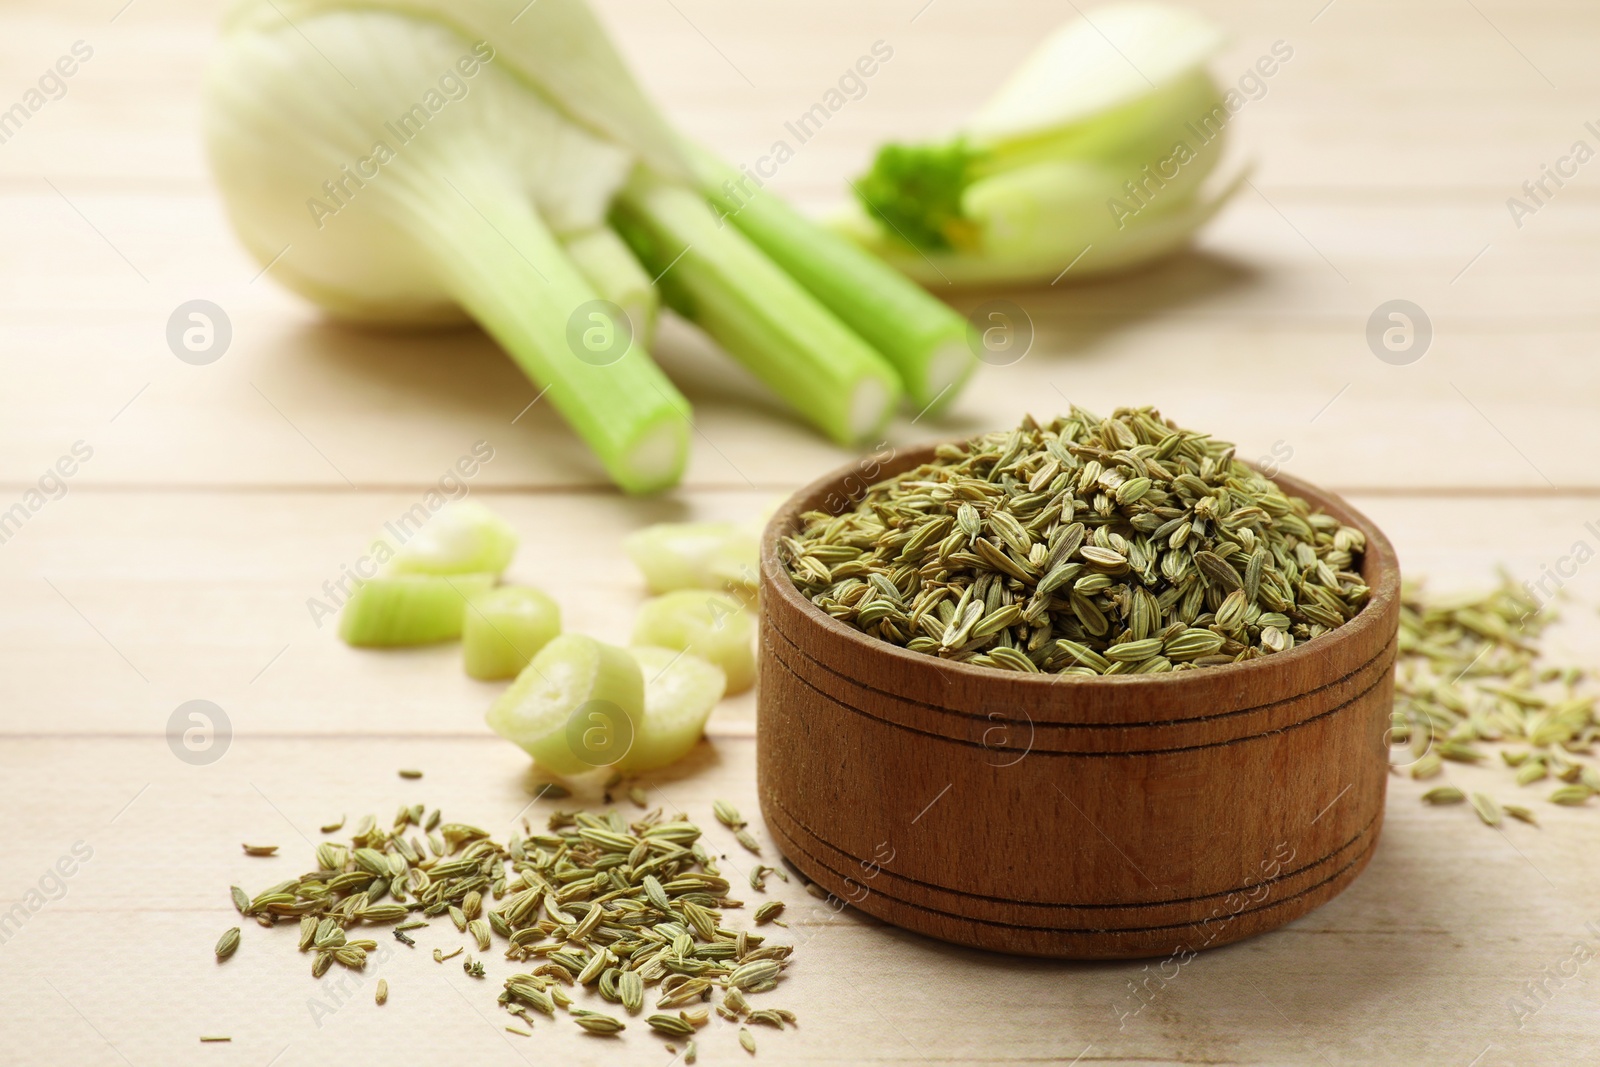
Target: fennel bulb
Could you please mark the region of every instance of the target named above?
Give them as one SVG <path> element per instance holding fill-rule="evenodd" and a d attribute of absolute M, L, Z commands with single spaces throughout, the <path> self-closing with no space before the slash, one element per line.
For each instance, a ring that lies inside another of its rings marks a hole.
<path fill-rule="evenodd" d="M 1222 91 L 1204 67 L 1224 41 L 1214 24 L 1187 10 L 1141 0 L 1099 7 L 1047 37 L 1014 75 L 949 141 L 926 145 L 884 145 L 871 171 L 856 182 L 860 208 L 835 220 L 837 228 L 912 277 L 928 283 L 983 284 L 1053 281 L 1071 267 L 1074 277 L 1118 270 L 1163 255 L 1183 245 L 1224 203 L 1238 182 L 1212 197 L 1201 189 L 1221 157 L 1229 115 Z"/>
<path fill-rule="evenodd" d="M 282 255 L 273 271 L 280 281 L 332 312 L 361 320 L 401 323 L 449 321 L 464 311 L 482 324 L 533 379 L 549 386 L 549 399 L 587 442 L 619 485 L 641 491 L 674 483 L 682 470 L 688 445 L 687 402 L 641 350 L 630 350 L 614 363 L 585 362 L 568 346 L 567 325 L 574 310 L 601 297 L 563 250 L 558 236 L 603 226 L 611 198 L 634 166 L 634 153 L 575 124 L 507 69 L 486 42 L 471 43 L 443 25 L 384 13 L 340 11 L 273 28 L 229 33 L 207 79 L 207 146 L 234 223 L 245 243 L 264 263 Z M 311 48 L 302 30 L 321 43 Z"/>
<path fill-rule="evenodd" d="M 904 391 L 921 405 L 951 393 L 972 367 L 960 316 L 860 249 L 764 193 L 735 211 L 717 202 L 727 167 L 681 139 L 637 86 L 584 0 L 238 0 L 206 83 L 205 129 L 208 150 L 232 220 L 246 246 L 280 281 L 337 316 L 402 326 L 473 319 L 494 336 L 587 443 L 616 484 L 639 493 L 675 484 L 684 469 L 691 426 L 689 405 L 645 353 L 660 295 L 750 369 L 813 425 L 843 445 L 880 430 Z"/>

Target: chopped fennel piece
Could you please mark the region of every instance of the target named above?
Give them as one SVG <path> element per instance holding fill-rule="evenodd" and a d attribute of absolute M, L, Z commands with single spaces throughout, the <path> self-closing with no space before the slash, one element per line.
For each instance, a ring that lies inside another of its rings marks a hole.
<path fill-rule="evenodd" d="M 725 594 L 695 590 L 680 590 L 651 599 L 642 606 L 636 619 L 632 640 L 635 645 L 650 645 L 686 651 L 719 666 L 727 676 L 727 693 L 738 693 L 750 688 L 755 679 L 754 626 L 752 615 L 738 600 Z"/>
<path fill-rule="evenodd" d="M 657 523 L 635 531 L 624 540 L 624 549 L 643 575 L 650 592 L 660 594 L 685 589 L 722 590 L 732 588 L 754 589 L 759 583 L 759 534 L 750 525 L 730 522 L 691 522 L 687 523 Z"/>
<path fill-rule="evenodd" d="M 577 633 L 556 636 L 538 652 L 504 694 L 493 703 L 486 714 L 487 724 L 498 734 L 523 748 L 541 767 L 557 775 L 575 775 L 618 762 L 631 748 L 644 712 L 644 682 L 639 663 L 630 652 Z"/>
<path fill-rule="evenodd" d="M 483 681 L 516 677 L 539 651 L 561 632 L 560 611 L 556 601 L 541 591 L 530 587 L 509 585 L 492 589 L 468 600 L 462 633 L 464 669 L 469 676 Z"/>
<path fill-rule="evenodd" d="M 349 645 L 361 647 L 395 647 L 426 644 L 455 639 L 461 635 L 468 600 L 489 590 L 498 578 L 494 573 L 439 575 L 405 574 L 379 577 L 363 581 L 341 611 L 339 635 Z"/>
<path fill-rule="evenodd" d="M 702 737 L 706 721 L 725 691 L 726 677 L 720 668 L 700 657 L 680 650 L 647 646 L 636 646 L 630 650 L 638 661 L 643 673 L 645 689 L 644 717 L 630 750 L 617 766 L 626 773 L 641 773 L 674 763 L 689 753 Z"/>
<path fill-rule="evenodd" d="M 476 501 L 461 501 L 447 504 L 402 541 L 391 522 L 378 544 L 392 553 L 384 567 L 387 574 L 425 574 L 502 573 L 510 563 L 518 544 L 518 535 L 504 519 Z"/>

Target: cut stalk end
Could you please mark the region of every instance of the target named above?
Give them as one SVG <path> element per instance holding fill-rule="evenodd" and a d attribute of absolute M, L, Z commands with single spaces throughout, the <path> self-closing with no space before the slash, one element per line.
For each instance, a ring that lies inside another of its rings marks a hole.
<path fill-rule="evenodd" d="M 896 395 L 880 378 L 868 377 L 857 382 L 854 388 L 850 408 L 851 444 L 857 443 L 876 433 L 884 427 L 891 416 L 897 399 Z"/>
<path fill-rule="evenodd" d="M 931 398 L 927 402 L 927 413 L 936 413 L 945 409 L 951 404 L 975 369 L 976 363 L 970 347 L 964 337 L 945 341 L 930 352 L 925 368 L 926 377 L 921 392 Z"/>
<path fill-rule="evenodd" d="M 625 451 L 613 473 L 620 487 L 631 493 L 642 494 L 658 491 L 676 485 L 681 478 L 687 459 L 689 448 L 688 423 L 686 417 L 674 412 L 643 428 L 634 441 Z"/>

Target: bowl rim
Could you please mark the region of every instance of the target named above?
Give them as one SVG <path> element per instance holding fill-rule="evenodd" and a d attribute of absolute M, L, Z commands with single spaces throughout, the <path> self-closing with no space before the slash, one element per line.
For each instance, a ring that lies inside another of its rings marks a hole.
<path fill-rule="evenodd" d="M 1383 532 L 1363 513 L 1336 494 L 1282 472 L 1269 476 L 1279 487 L 1361 530 L 1367 541 L 1362 560 L 1362 574 L 1372 592 L 1358 614 L 1320 638 L 1297 643 L 1293 649 L 1244 661 L 1192 670 L 1154 674 L 1086 675 L 1013 671 L 943 659 L 890 644 L 826 614 L 798 589 L 778 555 L 778 539 L 789 531 L 802 512 L 816 509 L 827 495 L 853 477 L 865 485 L 850 497 L 853 504 L 866 490 L 929 461 L 940 445 L 966 443 L 970 436 L 896 448 L 870 483 L 861 474 L 862 459 L 836 468 L 791 494 L 771 516 L 760 537 L 760 566 L 763 590 L 774 592 L 806 620 L 858 648 L 865 656 L 885 655 L 915 671 L 937 671 L 980 684 L 998 682 L 1040 690 L 1063 685 L 1110 690 L 1117 687 L 1138 688 L 1153 696 L 1190 687 L 1199 682 L 1224 684 L 1289 669 L 1296 664 L 1327 654 L 1333 644 L 1359 640 L 1373 628 L 1384 626 L 1385 607 L 1400 596 L 1401 574 L 1395 549 Z"/>

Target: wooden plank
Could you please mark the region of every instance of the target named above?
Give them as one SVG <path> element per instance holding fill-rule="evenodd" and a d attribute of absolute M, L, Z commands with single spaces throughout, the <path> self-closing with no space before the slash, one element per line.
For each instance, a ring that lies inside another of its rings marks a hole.
<path fill-rule="evenodd" d="M 501 687 L 465 678 L 454 645 L 407 652 L 354 651 L 338 642 L 330 619 L 315 619 L 308 601 L 336 602 L 322 587 L 355 562 L 379 528 L 417 504 L 420 493 L 119 493 L 75 489 L 34 516 L 0 551 L 0 706 L 30 710 L 0 717 L 0 735 L 123 733 L 157 738 L 179 703 L 199 697 L 221 704 L 239 734 L 480 736 L 483 711 Z M 609 494 L 540 495 L 496 494 L 479 497 L 506 516 L 524 538 L 509 577 L 546 588 L 564 608 L 566 628 L 623 643 L 645 590 L 619 545 L 625 533 L 651 520 L 756 517 L 774 498 L 749 491 L 697 494 L 684 501 L 630 502 Z M 1351 501 L 1391 536 L 1407 576 L 1427 575 L 1442 589 L 1472 588 L 1493 581 L 1497 563 L 1522 579 L 1539 579 L 1582 541 L 1600 550 L 1600 497 L 1513 498 L 1473 496 L 1442 498 L 1358 496 Z M 1580 567 L 1564 588 L 1576 598 L 1551 646 L 1584 664 L 1600 640 L 1600 617 L 1583 605 L 1600 603 L 1600 567 Z M 748 695 L 725 702 L 713 720 L 750 728 L 754 701 Z"/>
<path fill-rule="evenodd" d="M 985 372 L 948 421 L 900 419 L 889 439 L 898 443 L 996 425 L 1073 400 L 1101 407 L 1152 399 L 1191 423 L 1215 425 L 1251 451 L 1293 446 L 1310 476 L 1340 485 L 1593 486 L 1588 443 L 1553 449 L 1541 437 L 1551 423 L 1587 433 L 1596 319 L 1583 266 L 1600 224 L 1600 206 L 1580 183 L 1517 230 L 1503 201 L 1564 143 L 1581 114 L 1554 105 L 1494 26 L 1560 56 L 1587 9 L 1556 3 L 1541 24 L 1519 10 L 1484 7 L 1484 19 L 1439 21 L 1442 4 L 1401 10 L 1347 0 L 1293 32 L 1308 43 L 1241 120 L 1241 152 L 1268 165 L 1201 241 L 1201 252 L 1134 277 L 1013 295 L 1039 328 L 1034 353 L 1022 366 Z M 0 406 L 0 481 L 21 487 L 79 437 L 98 448 L 83 484 L 419 485 L 482 435 L 499 449 L 486 485 L 598 486 L 600 472 L 550 411 L 537 407 L 509 425 L 536 392 L 475 332 L 399 337 L 332 328 L 258 272 L 232 241 L 193 138 L 196 84 L 212 29 L 204 5 L 140 3 L 112 25 L 88 3 L 17 17 L 8 59 L 43 55 L 86 25 L 102 26 L 106 42 L 59 103 L 32 119 L 2 158 L 5 245 L 31 252 L 7 268 L 0 342 L 23 355 Z M 735 160 L 766 145 L 774 120 L 810 100 L 807 87 L 834 70 L 854 32 L 906 32 L 901 61 L 780 175 L 778 185 L 807 199 L 826 199 L 896 114 L 944 125 L 1056 15 L 1023 7 L 980 31 L 938 4 L 913 23 L 895 6 L 834 5 L 822 20 L 786 7 L 754 17 L 722 4 L 696 3 L 682 9 L 610 5 L 606 16 L 668 106 Z M 658 353 L 699 406 L 692 486 L 775 485 L 848 456 L 816 439 L 688 329 L 667 329 Z M 1366 357 L 1363 328 L 1374 307 L 1399 295 L 1423 304 L 1438 331 L 1433 354 L 1415 367 L 1391 368 Z M 235 347 L 210 369 L 177 364 L 162 341 L 167 314 L 198 294 L 219 301 L 234 318 Z M 1261 4 L 1214 5 L 1211 9 L 1241 32 L 1221 71 L 1293 21 Z M 713 47 L 757 61 L 765 90 L 750 90 L 728 64 L 678 59 Z M 1348 78 L 1344 60 L 1356 43 L 1383 64 L 1384 77 Z M 1376 421 L 1415 429 L 1399 454 L 1361 431 Z M 1351 123 L 1345 115 L 1381 113 L 1397 90 L 1415 107 L 1390 122 Z M 1166 363 L 1174 349 L 1205 374 L 1176 377 Z M 956 306 L 971 312 L 988 294 L 956 294 Z M 1537 127 L 1538 139 L 1517 149 L 1506 138 Z M 705 23 L 729 40 L 710 46 L 695 28 Z"/>
<path fill-rule="evenodd" d="M 6 633 L 2 690 L 19 700 L 37 692 L 43 678 L 57 691 L 49 715 L 0 717 L 0 732 L 160 732 L 178 704 L 199 697 L 220 703 L 240 734 L 260 732 L 483 734 L 482 713 L 503 685 L 473 681 L 460 671 L 458 644 L 401 653 L 351 650 L 338 641 L 328 610 L 342 603 L 350 586 L 345 578 L 386 522 L 404 523 L 411 508 L 428 504 L 423 494 L 105 494 L 87 490 L 52 503 L 9 541 L 0 557 L 0 580 L 18 599 L 0 621 Z M 690 517 L 748 519 L 759 515 L 764 495 L 706 493 L 686 509 L 675 501 L 631 502 L 606 493 L 549 498 L 503 495 L 484 497 L 522 533 L 522 548 L 507 578 L 544 587 L 563 607 L 563 627 L 626 645 L 644 586 L 620 548 L 623 535 L 642 523 Z M 749 694 L 725 701 L 717 717 L 748 724 L 754 715 Z M 40 612 L 54 621 L 46 632 L 35 625 Z"/>
<path fill-rule="evenodd" d="M 1103 408 L 1152 401 L 1187 424 L 1212 428 L 1257 455 L 1281 441 L 1293 446 L 1307 476 L 1336 485 L 1593 487 L 1594 421 L 1587 416 L 1600 387 L 1591 351 L 1600 327 L 1580 259 L 1600 231 L 1600 208 L 1574 201 L 1516 235 L 1492 205 L 1397 207 L 1254 198 L 1248 191 L 1193 253 L 1136 276 L 1005 294 L 1032 322 L 1037 335 L 1028 357 L 1014 366 L 983 368 L 947 418 L 901 414 L 888 439 L 901 444 L 1011 424 L 1027 410 L 1044 417 L 1072 402 Z M 0 341 L 18 356 L 0 406 L 0 482 L 26 484 L 80 437 L 96 449 L 82 484 L 375 486 L 424 484 L 482 438 L 497 448 L 483 483 L 506 486 L 591 486 L 604 484 L 598 468 L 547 404 L 525 410 L 539 392 L 477 331 L 388 334 L 330 325 L 256 273 L 229 245 L 213 206 L 191 199 L 146 212 L 135 198 L 75 195 L 74 200 L 151 279 L 147 284 L 60 199 L 31 198 L 38 212 L 13 214 L 8 224 L 18 244 L 44 249 L 33 273 L 13 279 Z M 690 486 L 772 486 L 840 464 L 851 455 L 822 441 L 691 328 L 669 320 L 655 351 L 697 406 Z M 199 296 L 219 302 L 232 318 L 233 345 L 216 364 L 196 368 L 176 360 L 164 342 L 167 318 L 180 303 Z M 1396 296 L 1420 303 L 1433 322 L 1433 347 L 1414 365 L 1394 367 L 1375 358 L 1365 336 L 1369 315 Z M 205 235 L 169 260 L 153 253 L 172 229 Z M 972 314 L 999 293 L 956 294 L 956 306 Z M 1387 425 L 1407 446 L 1398 452 L 1366 430 Z"/>
<path fill-rule="evenodd" d="M 245 1063 L 306 1063 L 361 1056 L 379 1042 L 396 1064 L 479 1057 L 491 1062 L 664 1063 L 660 1042 L 637 1023 L 601 1048 L 566 1021 L 536 1022 L 534 1040 L 507 1035 L 493 997 L 513 965 L 486 958 L 490 977 L 480 983 L 428 958 L 432 946 L 452 951 L 462 940 L 443 920 L 354 981 L 313 980 L 288 928 L 245 927 L 239 953 L 219 968 L 210 947 L 238 918 L 227 900 L 229 883 L 255 891 L 304 869 L 320 823 L 421 801 L 502 835 L 530 802 L 518 752 L 488 739 L 240 738 L 221 763 L 193 768 L 147 740 L 22 740 L 0 747 L 0 803 L 29 812 L 28 832 L 11 845 L 1 902 L 26 901 L 50 867 L 79 841 L 93 853 L 7 938 L 0 1020 L 20 1061 L 188 1063 L 223 1054 Z M 1097 1062 L 1257 1064 L 1319 1061 L 1565 1064 L 1593 1045 L 1600 994 L 1563 960 L 1596 943 L 1584 857 L 1600 845 L 1593 811 L 1551 810 L 1542 830 L 1518 825 L 1498 836 L 1461 811 L 1417 804 L 1412 782 L 1396 779 L 1384 838 L 1370 867 L 1340 898 L 1280 931 L 1164 966 L 1160 963 L 1060 964 L 961 950 L 870 923 L 773 879 L 768 896 L 788 902 L 796 963 L 769 1002 L 798 1012 L 800 1029 L 781 1034 L 755 1027 L 760 1063 L 964 1063 Z M 746 872 L 752 861 L 710 817 L 710 800 L 722 796 L 754 816 L 752 741 L 719 738 L 695 765 L 650 789 L 704 825 L 728 872 Z M 703 1063 L 740 1060 L 733 1028 L 715 1017 L 699 1041 Z M 1545 982 L 1545 1004 L 1518 1029 L 1506 1002 L 1528 982 Z M 239 842 L 280 844 L 279 858 L 244 858 Z M 200 1033 L 232 1035 L 232 1051 L 199 1048 Z M 538 825 L 552 808 L 599 799 L 534 803 L 526 814 Z M 387 1008 L 371 1003 L 377 976 L 392 987 Z M 422 766 L 421 782 L 401 782 L 396 767 Z M 107 968 L 105 957 L 137 962 Z"/>
<path fill-rule="evenodd" d="M 1297 54 L 1244 111 L 1239 129 L 1262 149 L 1263 176 L 1272 183 L 1371 190 L 1476 185 L 1509 192 L 1582 133 L 1588 114 L 1575 95 L 1597 86 L 1583 43 L 1595 24 L 1594 10 L 1575 2 L 1530 5 L 1478 4 L 1478 14 L 1444 0 L 1395 6 L 1371 0 L 1284 5 L 1241 1 L 1196 4 L 1231 30 L 1235 40 L 1214 66 L 1220 79 L 1234 84 L 1275 40 L 1287 41 Z M 614 0 L 598 5 L 640 78 L 689 131 L 723 145 L 737 159 L 752 159 L 784 134 L 783 121 L 807 110 L 876 39 L 896 50 L 865 96 L 841 109 L 782 173 L 785 188 L 836 196 L 840 172 L 858 167 L 887 129 L 910 138 L 945 133 L 998 85 L 1040 36 L 1064 20 L 1062 10 L 1016 1 L 987 6 L 979 23 L 957 3 L 768 4 L 757 10 L 723 0 L 696 0 L 674 6 Z M 112 24 L 101 0 L 8 15 L 8 38 L 0 53 L 10 70 L 41 72 L 75 40 L 87 40 L 97 52 L 59 102 L 47 106 L 0 159 L 0 175 L 13 180 L 40 173 L 93 181 L 201 184 L 204 166 L 192 133 L 197 117 L 195 91 L 216 31 L 215 5 L 140 0 Z M 1387 112 L 1392 122 L 1353 119 Z"/>
<path fill-rule="evenodd" d="M 1232 317 L 1310 326 L 1366 311 L 1395 292 L 1409 292 L 1438 319 L 1461 319 L 1475 328 L 1501 323 L 1554 331 L 1593 330 L 1597 314 L 1583 298 L 1582 258 L 1600 233 L 1600 203 L 1576 186 L 1516 227 L 1500 196 L 1481 190 L 1456 190 L 1389 200 L 1331 195 L 1259 184 L 1243 190 L 1201 235 L 1196 254 L 1087 286 L 1068 271 L 1057 283 L 1010 294 L 1114 321 L 1158 311 L 1192 315 L 1193 325 L 1214 327 Z M 177 303 L 201 295 L 220 303 L 235 321 L 235 343 L 242 346 L 277 322 L 302 332 L 315 317 L 306 302 L 279 286 L 234 241 L 218 203 L 210 194 L 99 190 L 62 179 L 54 192 L 40 180 L 26 189 L 0 190 L 0 224 L 9 242 L 33 249 L 26 271 L 12 269 L 0 303 L 11 321 L 27 327 L 59 322 L 85 331 L 140 328 L 147 355 L 167 352 L 159 329 Z M 934 290 L 966 310 L 981 296 L 936 285 Z M 23 333 L 18 340 L 37 345 L 36 337 Z"/>

